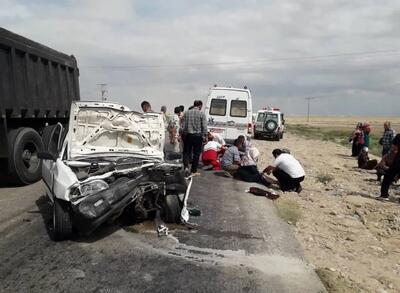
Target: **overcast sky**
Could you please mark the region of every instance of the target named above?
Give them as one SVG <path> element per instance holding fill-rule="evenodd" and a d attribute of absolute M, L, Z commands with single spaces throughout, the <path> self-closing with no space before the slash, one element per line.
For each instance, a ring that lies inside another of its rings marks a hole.
<path fill-rule="evenodd" d="M 311 113 L 315 115 L 399 115 L 400 108 L 400 1 L 342 0 L 253 1 L 225 0 L 218 1 L 160 0 L 155 1 L 145 0 L 94 0 L 24 1 L 0 0 L 0 26 L 44 44 L 57 50 L 76 56 L 80 70 L 81 98 L 91 100 L 100 98 L 99 83 L 107 83 L 110 99 L 127 105 L 136 110 L 144 97 L 152 103 L 155 111 L 165 104 L 169 109 L 178 104 L 190 105 L 195 97 L 205 100 L 209 88 L 213 85 L 240 87 L 247 85 L 252 91 L 254 108 L 270 105 L 281 108 L 289 115 L 303 115 L 307 112 L 306 97 L 319 97 L 311 101 Z"/>

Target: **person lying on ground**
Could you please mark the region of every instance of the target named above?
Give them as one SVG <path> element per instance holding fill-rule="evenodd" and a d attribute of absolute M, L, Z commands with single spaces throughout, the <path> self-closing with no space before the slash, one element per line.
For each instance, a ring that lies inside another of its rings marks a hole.
<path fill-rule="evenodd" d="M 216 170 L 221 170 L 221 166 L 219 158 L 219 156 L 224 148 L 221 144 L 215 141 L 211 140 L 209 140 L 204 146 L 203 148 L 202 159 L 204 166 L 210 166 L 214 167 L 211 169 Z"/>
<path fill-rule="evenodd" d="M 300 194 L 302 188 L 300 183 L 304 180 L 305 176 L 305 172 L 299 161 L 290 154 L 284 153 L 279 149 L 274 149 L 272 153 L 275 159 L 272 165 L 270 165 L 263 170 L 263 173 L 272 174 L 276 177 L 278 185 L 282 191 L 291 191 L 293 190 Z M 266 178 L 268 182 L 273 182 L 271 179 Z"/>
<path fill-rule="evenodd" d="M 217 133 L 211 132 L 209 130 L 208 135 L 208 141 L 213 140 L 211 141 L 215 141 L 217 142 L 223 146 L 226 145 L 225 141 L 221 135 Z"/>
<path fill-rule="evenodd" d="M 368 154 L 368 149 L 367 147 L 363 147 L 358 157 L 358 168 L 362 169 L 371 170 L 375 169 L 378 163 L 376 159 L 374 159 L 370 160 Z"/>
<path fill-rule="evenodd" d="M 252 165 L 245 165 L 240 166 L 236 172 L 233 175 L 234 178 L 237 179 L 247 182 L 253 182 L 261 184 L 267 187 L 271 185 L 263 175 L 264 174 L 260 173 L 256 165 Z"/>
<path fill-rule="evenodd" d="M 380 199 L 387 200 L 389 199 L 389 189 L 391 185 L 400 174 L 400 154 L 399 150 L 400 146 L 400 134 L 397 134 L 393 140 L 392 145 L 390 152 L 394 157 L 393 161 L 388 169 L 385 174 L 381 186 L 381 190 Z"/>
<path fill-rule="evenodd" d="M 232 174 L 236 171 L 238 170 L 241 165 L 242 161 L 240 155 L 239 148 L 242 148 L 242 142 L 238 139 L 237 138 L 234 142 L 233 146 L 230 147 L 225 151 L 223 156 L 221 160 L 221 166 L 223 170 L 227 171 Z"/>

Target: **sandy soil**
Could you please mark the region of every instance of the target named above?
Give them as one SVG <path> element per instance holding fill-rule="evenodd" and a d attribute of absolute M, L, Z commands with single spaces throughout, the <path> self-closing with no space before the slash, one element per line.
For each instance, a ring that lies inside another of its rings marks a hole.
<path fill-rule="evenodd" d="M 395 186 L 391 189 L 392 202 L 382 202 L 375 199 L 379 194 L 379 186 L 373 171 L 365 171 L 356 168 L 356 160 L 349 156 L 350 152 L 348 148 L 329 142 L 309 140 L 286 133 L 284 139 L 279 142 L 253 140 L 254 144 L 259 148 L 261 155 L 259 165 L 260 169 L 272 161 L 271 150 L 280 146 L 290 149 L 303 165 L 307 174 L 301 195 L 291 192 L 281 194 L 281 201 L 293 201 L 295 208 L 301 210 L 301 217 L 294 225 L 296 236 L 304 248 L 307 257 L 327 283 L 330 292 L 400 292 L 400 205 L 398 201 L 400 193 L 400 189 Z"/>

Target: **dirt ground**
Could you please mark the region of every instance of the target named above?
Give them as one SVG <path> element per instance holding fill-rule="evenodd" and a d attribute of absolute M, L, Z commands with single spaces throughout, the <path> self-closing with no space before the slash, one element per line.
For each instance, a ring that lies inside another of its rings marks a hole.
<path fill-rule="evenodd" d="M 300 160 L 306 171 L 306 178 L 303 184 L 303 192 L 299 195 L 293 192 L 281 193 L 281 198 L 276 201 L 277 207 L 286 209 L 286 217 L 289 223 L 293 224 L 296 236 L 304 248 L 306 256 L 314 266 L 330 292 L 400 292 L 400 206 L 399 202 L 400 188 L 395 185 L 391 190 L 392 202 L 382 202 L 375 199 L 379 194 L 380 186 L 377 182 L 373 171 L 367 171 L 356 168 L 357 163 L 355 159 L 350 157 L 350 149 L 332 142 L 309 140 L 286 133 L 284 139 L 279 142 L 254 140 L 254 144 L 259 148 L 261 154 L 259 164 L 260 169 L 273 160 L 271 152 L 274 148 L 283 147 L 290 149 L 293 155 Z"/>

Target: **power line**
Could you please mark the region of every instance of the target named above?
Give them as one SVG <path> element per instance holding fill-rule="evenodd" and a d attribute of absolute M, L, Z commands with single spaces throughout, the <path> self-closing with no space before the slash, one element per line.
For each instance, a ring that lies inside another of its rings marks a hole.
<path fill-rule="evenodd" d="M 357 57 L 372 58 L 381 55 L 381 57 L 386 57 L 400 54 L 400 49 L 391 49 L 389 50 L 385 50 L 365 51 L 342 53 L 326 55 L 303 56 L 297 57 L 274 58 L 268 59 L 224 62 L 206 63 L 175 64 L 164 64 L 121 65 L 81 65 L 80 68 L 95 69 L 147 69 L 147 70 L 171 68 L 176 69 L 192 67 L 207 67 L 224 66 L 247 65 L 257 65 L 279 63 L 289 63 L 304 62 L 323 61 L 337 58 L 348 57 Z"/>

